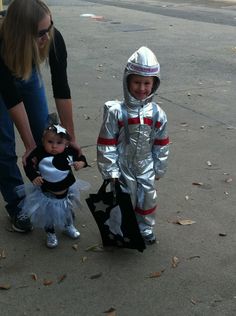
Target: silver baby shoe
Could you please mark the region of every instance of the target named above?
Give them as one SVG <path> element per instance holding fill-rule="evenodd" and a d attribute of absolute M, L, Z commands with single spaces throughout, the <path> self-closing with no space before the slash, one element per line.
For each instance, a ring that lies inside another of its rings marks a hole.
<path fill-rule="evenodd" d="M 46 246 L 49 248 L 54 248 L 58 246 L 58 240 L 56 234 L 54 233 L 47 232 Z"/>
<path fill-rule="evenodd" d="M 80 236 L 80 232 L 73 226 L 75 225 L 70 224 L 72 225 L 69 225 L 65 226 L 65 228 L 64 233 L 69 237 L 73 239 L 78 239 Z"/>

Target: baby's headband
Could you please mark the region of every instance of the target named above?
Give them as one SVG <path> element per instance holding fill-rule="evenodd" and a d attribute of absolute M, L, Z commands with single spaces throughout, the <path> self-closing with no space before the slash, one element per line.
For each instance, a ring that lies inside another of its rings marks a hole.
<path fill-rule="evenodd" d="M 58 124 L 53 124 L 51 127 L 50 125 L 48 129 L 51 130 L 55 131 L 58 135 L 60 133 L 67 134 L 67 130 L 60 125 Z"/>

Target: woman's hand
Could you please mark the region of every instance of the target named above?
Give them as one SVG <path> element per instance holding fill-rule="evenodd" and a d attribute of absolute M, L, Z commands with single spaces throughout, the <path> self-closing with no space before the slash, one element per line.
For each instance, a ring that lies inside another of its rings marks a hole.
<path fill-rule="evenodd" d="M 81 156 L 83 154 L 82 151 L 81 147 L 74 141 L 71 141 L 70 144 L 70 146 L 74 148 L 76 151 L 77 149 L 78 155 L 79 156 Z"/>
<path fill-rule="evenodd" d="M 32 147 L 34 148 L 29 148 L 25 150 L 25 152 L 22 157 L 22 162 L 23 166 L 26 166 L 26 162 L 27 158 L 34 149 L 36 146 Z"/>
<path fill-rule="evenodd" d="M 20 102 L 20 103 L 16 105 L 9 110 L 9 113 L 17 129 L 24 144 L 25 148 L 25 152 L 22 158 L 23 165 L 27 164 L 26 163 L 26 159 L 31 152 L 36 146 L 31 130 L 28 118 L 23 102 Z"/>

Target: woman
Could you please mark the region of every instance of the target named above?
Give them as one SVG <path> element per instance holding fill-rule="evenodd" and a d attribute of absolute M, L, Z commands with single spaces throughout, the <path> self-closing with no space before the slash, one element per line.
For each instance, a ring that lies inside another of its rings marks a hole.
<path fill-rule="evenodd" d="M 10 4 L 0 27 L 0 190 L 6 203 L 6 209 L 12 220 L 12 226 L 15 231 L 25 232 L 33 229 L 29 220 L 18 217 L 20 210 L 18 206 L 19 201 L 15 192 L 15 187 L 23 183 L 22 177 L 17 164 L 17 158 L 15 150 L 14 124 L 17 129 L 25 147 L 25 152 L 22 157 L 23 165 L 30 153 L 41 141 L 43 131 L 48 120 L 48 108 L 44 86 L 40 72 L 40 64 L 48 60 L 51 72 L 53 94 L 61 123 L 67 130 L 71 137 L 71 145 L 80 152 L 80 149 L 76 142 L 72 114 L 72 104 L 69 85 L 67 79 L 67 52 L 62 35 L 53 25 L 52 15 L 47 5 L 41 0 L 13 0 Z"/>

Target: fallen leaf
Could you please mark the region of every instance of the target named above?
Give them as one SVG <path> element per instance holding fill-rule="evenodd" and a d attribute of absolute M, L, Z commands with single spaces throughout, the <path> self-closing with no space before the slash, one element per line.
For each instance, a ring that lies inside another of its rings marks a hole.
<path fill-rule="evenodd" d="M 232 178 L 228 178 L 224 180 L 226 181 L 224 182 L 229 183 L 233 181 L 233 179 Z"/>
<path fill-rule="evenodd" d="M 192 256 L 188 258 L 187 259 L 187 260 L 191 260 L 196 258 L 200 258 L 200 256 L 198 255 L 194 255 L 196 256 Z"/>
<path fill-rule="evenodd" d="M 187 194 L 185 197 L 185 200 L 189 200 L 189 196 Z"/>
<path fill-rule="evenodd" d="M 201 186 L 204 184 L 201 182 L 193 182 L 192 185 Z"/>
<path fill-rule="evenodd" d="M 109 316 L 115 316 L 116 314 L 116 309 L 112 307 L 106 311 L 102 312 L 108 315 Z"/>
<path fill-rule="evenodd" d="M 224 237 L 228 235 L 225 233 L 219 233 L 219 236 Z"/>
<path fill-rule="evenodd" d="M 163 268 L 163 270 L 150 273 L 149 276 L 149 278 L 159 278 L 161 275 L 165 270 Z"/>
<path fill-rule="evenodd" d="M 157 271 L 159 272 L 153 272 L 148 276 L 151 278 L 157 278 L 161 276 L 161 272 Z"/>
<path fill-rule="evenodd" d="M 191 299 L 191 303 L 195 305 L 197 304 L 197 301 L 195 299 Z"/>
<path fill-rule="evenodd" d="M 0 258 L 3 259 L 7 258 L 6 257 L 5 252 L 5 250 L 2 250 L 0 254 Z"/>
<path fill-rule="evenodd" d="M 103 251 L 103 247 L 101 245 L 97 244 L 95 245 L 93 245 L 87 248 L 86 247 L 86 251 Z"/>
<path fill-rule="evenodd" d="M 174 256 L 173 256 L 171 261 L 172 265 L 172 268 L 176 268 L 180 261 L 179 261 L 178 257 Z"/>
<path fill-rule="evenodd" d="M 194 221 L 189 219 L 179 219 L 176 221 L 176 225 L 177 224 L 185 226 L 187 225 L 191 225 L 197 222 Z"/>
<path fill-rule="evenodd" d="M 53 282 L 54 281 L 45 279 L 43 282 L 43 285 L 48 286 L 50 286 Z"/>
<path fill-rule="evenodd" d="M 207 165 L 209 166 L 213 166 L 212 165 L 211 161 L 207 161 Z"/>
<path fill-rule="evenodd" d="M 72 247 L 74 250 L 78 250 L 78 246 L 79 248 L 78 244 L 73 244 Z"/>
<path fill-rule="evenodd" d="M 101 277 L 102 275 L 101 271 L 100 273 L 95 274 L 91 276 L 90 275 L 90 279 L 96 279 Z"/>
<path fill-rule="evenodd" d="M 85 255 L 84 258 L 83 256 L 81 260 L 82 262 L 83 264 L 87 259 L 87 257 Z"/>
<path fill-rule="evenodd" d="M 12 287 L 11 286 L 10 284 L 0 284 L 0 290 L 8 290 Z"/>
<path fill-rule="evenodd" d="M 36 281 L 38 279 L 36 273 L 31 273 L 31 275 L 32 279 Z"/>

